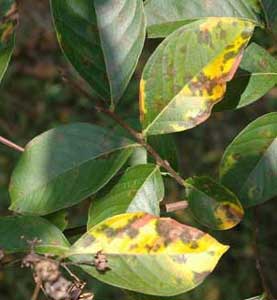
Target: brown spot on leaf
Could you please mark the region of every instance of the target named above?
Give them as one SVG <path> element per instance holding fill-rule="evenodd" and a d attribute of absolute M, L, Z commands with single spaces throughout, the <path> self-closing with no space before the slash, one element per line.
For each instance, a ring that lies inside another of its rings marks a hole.
<path fill-rule="evenodd" d="M 199 272 L 194 272 L 194 282 L 197 284 L 201 283 L 210 273 L 210 271 L 204 271 L 206 272 L 197 273 Z"/>

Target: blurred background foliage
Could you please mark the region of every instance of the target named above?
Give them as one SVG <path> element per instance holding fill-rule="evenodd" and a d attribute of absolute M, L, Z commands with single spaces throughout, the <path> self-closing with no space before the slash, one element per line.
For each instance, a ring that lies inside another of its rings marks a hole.
<path fill-rule="evenodd" d="M 0 88 L 0 134 L 23 146 L 32 138 L 52 127 L 77 121 L 98 123 L 114 126 L 109 120 L 94 112 L 92 103 L 63 82 L 58 69 L 68 70 L 70 68 L 60 50 L 53 30 L 48 1 L 44 0 L 35 1 L 25 0 L 20 5 L 20 25 L 18 29 L 16 50 L 9 68 Z M 246 125 L 263 114 L 277 110 L 277 87 L 259 101 L 245 108 L 235 111 L 215 112 L 208 121 L 194 129 L 173 135 L 178 155 L 178 169 L 183 176 L 200 175 L 208 174 L 216 177 L 219 163 L 225 148 Z M 221 261 L 215 271 L 202 285 L 191 292 L 175 298 L 182 300 L 234 300 L 250 298 L 261 293 L 261 285 L 259 276 L 256 270 L 253 241 L 253 211 L 249 209 L 243 222 L 234 229 L 224 232 L 208 231 L 222 242 L 230 245 L 231 248 Z M 274 199 L 258 208 L 260 228 L 258 238 L 259 246 L 267 279 L 273 293 L 277 298 L 277 230 L 275 224 L 275 212 L 276 204 Z M 21 300 L 30 298 L 33 288 L 31 273 L 20 268 L 20 263 L 0 269 L 0 299 Z M 121 115 L 126 118 L 138 119 L 138 82 L 144 63 L 158 44 L 158 40 L 148 40 L 138 68 L 118 108 Z M 19 156 L 18 154 L 0 145 L 0 215 L 7 215 L 9 202 L 8 190 L 9 178 Z M 88 280 L 88 289 L 95 292 L 97 300 L 131 299 L 131 296 L 122 291 L 87 278 L 83 273 L 80 278 Z M 70 209 L 68 228 L 86 223 L 89 200 L 76 208 Z M 277 58 L 277 38 L 258 30 L 253 39 Z M 167 178 L 166 183 L 167 193 L 166 202 L 179 201 L 183 195 L 174 182 Z M 206 231 L 208 230 L 196 224 L 188 211 L 174 215 L 179 221 L 194 225 Z M 151 297 L 137 296 L 137 300 L 150 299 Z M 160 142 L 155 144 L 158 148 L 162 147 Z M 170 141 L 164 140 L 164 146 Z"/>

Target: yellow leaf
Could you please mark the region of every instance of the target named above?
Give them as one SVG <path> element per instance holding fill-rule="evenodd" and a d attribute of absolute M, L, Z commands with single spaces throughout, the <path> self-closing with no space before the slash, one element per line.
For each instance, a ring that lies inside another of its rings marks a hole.
<path fill-rule="evenodd" d="M 75 262 L 83 264 L 89 261 L 93 264 L 93 257 L 100 251 L 107 257 L 109 269 L 106 273 L 99 273 L 94 266 L 82 266 L 88 273 L 107 283 L 127 289 L 147 294 L 166 296 L 176 295 L 192 289 L 201 283 L 213 270 L 221 256 L 227 251 L 228 246 L 222 245 L 209 235 L 195 228 L 181 224 L 171 218 L 160 218 L 144 213 L 129 213 L 110 218 L 94 227 L 77 242 L 70 251 L 71 259 Z"/>

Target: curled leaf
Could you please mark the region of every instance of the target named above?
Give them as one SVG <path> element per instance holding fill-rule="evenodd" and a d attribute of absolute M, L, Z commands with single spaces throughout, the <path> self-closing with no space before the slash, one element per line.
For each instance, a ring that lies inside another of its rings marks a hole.
<path fill-rule="evenodd" d="M 228 247 L 221 244 L 209 235 L 195 228 L 181 224 L 170 218 L 160 218 L 144 213 L 128 213 L 110 218 L 92 228 L 73 245 L 69 253 L 70 258 L 75 262 L 81 264 L 83 269 L 96 278 L 106 283 L 130 290 L 152 295 L 167 296 L 177 295 L 192 289 L 201 283 L 213 270 L 221 256 L 227 251 Z M 100 252 L 106 256 L 109 270 L 105 272 L 100 272 L 93 266 L 94 258 Z"/>

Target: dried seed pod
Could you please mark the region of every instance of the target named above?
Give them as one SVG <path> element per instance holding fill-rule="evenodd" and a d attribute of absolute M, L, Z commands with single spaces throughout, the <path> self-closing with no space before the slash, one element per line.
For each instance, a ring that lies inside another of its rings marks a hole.
<path fill-rule="evenodd" d="M 100 251 L 96 253 L 94 261 L 94 265 L 99 272 L 103 272 L 104 273 L 110 269 L 108 265 L 108 261 L 106 255 L 101 252 L 103 251 Z"/>
<path fill-rule="evenodd" d="M 34 268 L 35 274 L 35 276 L 39 278 L 41 282 L 42 281 L 45 281 L 52 282 L 56 281 L 61 274 L 59 270 L 59 265 L 56 261 L 47 259 L 42 259 L 42 260 L 36 263 Z"/>
<path fill-rule="evenodd" d="M 64 278 L 65 277 L 60 276 L 57 281 L 53 282 L 48 282 L 48 281 L 44 283 L 44 289 L 47 296 L 54 300 L 71 300 L 69 291 L 72 284 L 72 283 Z"/>

